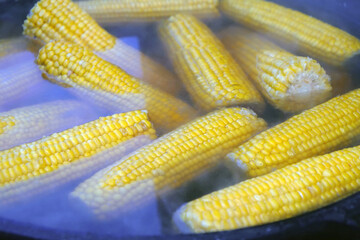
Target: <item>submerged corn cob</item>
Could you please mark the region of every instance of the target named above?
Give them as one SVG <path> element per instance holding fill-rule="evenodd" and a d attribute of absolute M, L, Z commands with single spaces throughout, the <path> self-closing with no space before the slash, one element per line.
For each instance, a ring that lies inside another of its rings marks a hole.
<path fill-rule="evenodd" d="M 316 105 L 328 99 L 331 95 L 331 90 L 330 79 L 321 66 L 313 59 L 306 57 L 295 56 L 255 33 L 241 28 L 230 27 L 221 33 L 223 43 L 244 70 L 252 79 L 258 88 L 269 102 L 277 108 L 286 112 L 298 112 Z"/>
<path fill-rule="evenodd" d="M 106 218 L 119 211 L 124 211 L 145 200 L 154 190 L 158 193 L 162 193 L 167 190 L 179 186 L 218 163 L 223 156 L 234 147 L 265 128 L 266 124 L 261 118 L 257 118 L 253 111 L 243 108 L 229 108 L 214 112 L 195 120 L 160 138 L 151 144 L 140 149 L 109 167 L 100 171 L 77 187 L 71 195 L 84 203 L 100 218 Z"/>
<path fill-rule="evenodd" d="M 64 130 L 68 128 L 91 120 L 95 115 L 89 107 L 82 103 L 74 100 L 61 100 L 40 104 L 14 109 L 10 111 L 0 113 L 0 150 L 8 149 L 17 145 L 29 142 L 34 141 L 52 133 Z"/>
<path fill-rule="evenodd" d="M 228 159 L 235 165 L 238 170 L 244 171 L 251 176 L 257 176 L 268 173 L 274 170 L 310 157 L 323 154 L 338 149 L 347 145 L 359 137 L 360 131 L 360 88 L 349 93 L 332 99 L 324 103 L 293 117 L 278 125 L 263 132 L 237 148 L 231 153 L 227 155 Z"/>
<path fill-rule="evenodd" d="M 161 25 L 159 31 L 163 41 L 167 46 L 173 62 L 174 68 L 184 83 L 187 90 L 193 99 L 199 106 L 205 110 L 209 110 L 220 107 L 239 105 L 257 105 L 260 109 L 263 101 L 260 95 L 252 84 L 247 78 L 245 74 L 235 62 L 220 42 L 207 27 L 193 16 L 179 14 L 171 17 Z"/>
<path fill-rule="evenodd" d="M 87 1 L 81 1 L 77 3 L 82 9 L 88 13 L 98 22 L 103 24 L 105 23 L 143 21 L 155 21 L 175 14 L 181 12 L 193 14 L 200 17 L 210 17 L 218 15 L 217 4 L 218 6 L 218 0 L 154 0 L 150 1 L 146 0 L 91 0 Z"/>
<path fill-rule="evenodd" d="M 89 50 L 74 44 L 63 42 L 50 42 L 41 49 L 37 62 L 41 70 L 48 74 L 50 78 L 54 77 L 58 81 L 66 83 L 78 88 L 98 91 L 125 98 L 118 103 L 132 109 L 146 108 L 149 112 L 149 116 L 156 126 L 166 130 L 170 130 L 188 121 L 195 116 L 195 110 L 184 102 L 168 94 L 143 83 L 123 71 L 118 67 L 102 59 Z"/>
<path fill-rule="evenodd" d="M 93 50 L 103 58 L 117 65 L 130 74 L 135 76 L 155 86 L 171 93 L 177 92 L 179 86 L 173 74 L 161 65 L 130 46 L 118 40 L 103 29 L 85 12 L 70 0 L 41 0 L 33 7 L 28 17 L 25 21 L 23 26 L 24 30 L 23 34 L 30 37 L 39 39 L 46 43 L 52 40 L 64 40 L 84 46 L 88 47 Z"/>
<path fill-rule="evenodd" d="M 263 224 L 285 219 L 310 211 L 317 209 L 335 202 L 360 190 L 360 147 L 350 148 L 324 155 L 307 159 L 269 174 L 248 180 L 235 185 L 207 195 L 199 199 L 193 201 L 180 208 L 175 215 L 175 222 L 185 231 L 202 232 L 227 230 Z"/>
<path fill-rule="evenodd" d="M 6 203 L 22 197 L 28 194 L 34 194 L 45 189 L 50 188 L 61 183 L 69 181 L 105 166 L 124 154 L 130 148 L 138 147 L 150 141 L 148 138 L 155 138 L 155 132 L 150 122 L 147 117 L 146 111 L 137 110 L 132 112 L 123 113 L 99 118 L 99 119 L 44 138 L 35 142 L 24 144 L 8 150 L 0 152 L 0 203 Z M 126 145 L 126 141 L 141 135 L 149 137 L 133 142 L 129 145 Z"/>
<path fill-rule="evenodd" d="M 4 67 L 1 67 L 0 76 L 0 107 L 6 104 L 10 104 L 15 101 L 27 94 L 34 94 L 39 87 L 43 80 L 41 76 L 41 72 L 38 68 L 34 62 L 34 55 L 30 52 L 21 52 L 15 54 L 11 56 L 12 62 L 17 63 L 16 65 Z"/>
<path fill-rule="evenodd" d="M 271 2 L 259 0 L 224 0 L 219 4 L 223 12 L 235 20 L 250 27 L 270 34 L 280 40 L 284 40 L 297 45 L 306 53 L 325 62 L 335 65 L 340 65 L 360 51 L 360 40 L 349 34 L 339 29 L 307 15 L 281 6 Z"/>

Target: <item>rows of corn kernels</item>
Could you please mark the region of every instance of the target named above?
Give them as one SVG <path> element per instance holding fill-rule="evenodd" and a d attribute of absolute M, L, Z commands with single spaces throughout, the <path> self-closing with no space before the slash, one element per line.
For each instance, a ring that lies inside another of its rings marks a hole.
<path fill-rule="evenodd" d="M 175 190 L 223 163 L 237 175 L 245 175 L 249 179 L 183 204 L 173 215 L 173 222 L 181 232 L 205 232 L 235 229 L 279 221 L 326 206 L 357 192 L 360 188 L 360 148 L 356 144 L 360 135 L 360 89 L 349 91 L 349 79 L 342 68 L 360 49 L 360 40 L 341 30 L 302 13 L 263 0 L 206 0 L 166 1 L 88 0 L 75 3 L 70 0 L 39 0 L 31 10 L 23 25 L 23 37 L 0 41 L 0 106 L 18 102 L 29 89 L 41 87 L 43 83 L 55 85 L 75 97 L 71 100 L 60 100 L 16 108 L 0 113 L 0 208 L 37 195 L 86 176 L 69 194 L 69 201 L 80 202 L 87 212 L 100 221 L 108 221 L 149 202 L 155 190 L 157 198 Z M 145 21 L 156 26 L 158 36 L 172 67 L 166 66 L 112 35 L 96 22 L 106 26 Z M 225 18 L 232 24 L 215 32 L 202 21 L 217 22 Z M 265 121 L 270 109 L 286 116 L 286 120 Z M 99 109 L 105 113 L 99 117 Z"/>

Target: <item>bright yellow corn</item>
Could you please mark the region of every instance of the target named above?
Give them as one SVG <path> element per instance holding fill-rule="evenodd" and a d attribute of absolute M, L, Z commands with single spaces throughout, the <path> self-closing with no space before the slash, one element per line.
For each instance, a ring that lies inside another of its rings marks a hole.
<path fill-rule="evenodd" d="M 220 107 L 224 107 L 238 105 L 258 105 L 259 109 L 263 105 L 263 101 L 260 95 L 252 84 L 247 78 L 245 74 L 235 62 L 219 41 L 207 27 L 193 16 L 179 14 L 171 17 L 161 25 L 159 31 L 163 41 L 166 45 L 168 49 L 172 59 L 174 67 L 194 101 L 203 109 L 208 111 Z"/>
<path fill-rule="evenodd" d="M 271 2 L 259 0 L 224 0 L 220 2 L 220 6 L 223 12 L 235 20 L 252 28 L 268 33 L 280 40 L 290 42 L 288 43 L 296 44 L 306 53 L 325 62 L 335 65 L 340 65 L 350 58 L 360 50 L 360 41 L 353 36 L 339 29 L 307 15 L 281 6 Z"/>
<path fill-rule="evenodd" d="M 150 122 L 147 117 L 146 111 L 137 110 L 136 111 L 118 114 L 106 117 L 102 117 L 97 120 L 49 136 L 35 142 L 25 144 L 0 152 L 0 203 L 4 203 L 36 193 L 74 179 L 112 163 L 126 152 L 149 142 L 150 138 L 155 138 L 155 132 Z M 124 143 L 128 140 L 143 135 L 143 138 L 129 144 Z"/>
<path fill-rule="evenodd" d="M 23 26 L 24 30 L 24 34 L 30 37 L 39 39 L 46 43 L 52 40 L 64 40 L 84 46 L 88 47 L 93 50 L 103 58 L 120 67 L 130 74 L 135 76 L 146 82 L 171 93 L 177 92 L 179 85 L 173 74 L 161 65 L 130 46 L 118 40 L 103 29 L 85 12 L 70 0 L 40 0 L 32 9 Z"/>
<path fill-rule="evenodd" d="M 310 211 L 317 209 L 335 202 L 360 190 L 360 147 L 359 146 L 316 157 L 310 158 L 278 170 L 272 173 L 245 181 L 238 184 L 207 195 L 199 199 L 193 201 L 185 205 L 178 210 L 175 215 L 175 220 L 184 231 L 202 232 L 227 230 L 246 227 L 268 223 L 285 219 Z"/>
<path fill-rule="evenodd" d="M 122 22 L 132 22 L 155 21 L 181 12 L 186 13 L 193 14 L 199 17 L 211 17 L 219 15 L 217 8 L 218 0 L 150 0 L 152 1 L 144 0 L 90 0 L 88 1 L 81 1 L 77 3 L 82 9 L 88 13 L 98 22 L 102 24 Z"/>
<path fill-rule="evenodd" d="M 299 112 L 303 110 L 317 105 L 331 97 L 331 89 L 330 79 L 321 66 L 313 59 L 306 57 L 295 56 L 255 33 L 241 28 L 231 27 L 222 32 L 222 41 L 229 51 L 244 70 L 251 78 L 261 92 L 270 103 L 280 110 L 287 112 Z"/>
<path fill-rule="evenodd" d="M 266 127 L 266 122 L 259 118 L 250 110 L 243 108 L 228 108 L 213 112 L 197 119 L 160 138 L 152 143 L 140 149 L 111 166 L 100 171 L 77 187 L 71 195 L 87 205 L 92 212 L 100 218 L 105 218 L 130 208 L 147 199 L 154 190 L 158 193 L 162 193 L 168 190 L 179 186 L 218 163 L 226 153 L 234 147 L 252 136 Z"/>
<path fill-rule="evenodd" d="M 61 100 L 19 108 L 18 108 L 5 112 L 0 113 L 0 150 L 6 149 L 25 143 L 37 140 L 44 136 L 48 135 L 52 133 L 61 131 L 76 125 L 81 124 L 90 120 L 95 116 L 94 112 L 86 105 L 80 102 L 73 100 Z"/>
<path fill-rule="evenodd" d="M 131 109 L 138 109 L 145 108 L 149 111 L 149 115 L 156 127 L 162 128 L 167 131 L 172 129 L 188 121 L 195 116 L 195 110 L 184 102 L 168 94 L 143 83 L 123 71 L 118 67 L 102 59 L 86 48 L 71 43 L 63 42 L 50 42 L 43 47 L 40 51 L 37 63 L 42 71 L 48 74 L 50 78 L 55 78 L 57 81 L 64 82 L 76 88 L 93 90 L 111 95 L 119 96 L 119 102 L 115 103 Z"/>
<path fill-rule="evenodd" d="M 35 58 L 31 52 L 25 51 L 24 52 L 16 53 L 9 57 L 6 57 L 4 63 L 9 62 L 14 63 L 9 66 L 4 66 L 4 68 L 2 63 L 0 69 L 0 107 L 6 104 L 10 104 L 15 101 L 27 94 L 31 94 L 35 91 L 33 90 L 38 88 L 43 81 L 41 76 L 41 72 L 38 68 L 34 62 Z"/>
<path fill-rule="evenodd" d="M 293 117 L 278 125 L 263 132 L 237 148 L 231 153 L 227 155 L 228 159 L 235 165 L 237 169 L 245 172 L 250 176 L 258 176 L 307 158 L 323 154 L 338 149 L 347 145 L 359 137 L 360 131 L 360 88 L 349 93 L 332 99 L 324 103 Z"/>

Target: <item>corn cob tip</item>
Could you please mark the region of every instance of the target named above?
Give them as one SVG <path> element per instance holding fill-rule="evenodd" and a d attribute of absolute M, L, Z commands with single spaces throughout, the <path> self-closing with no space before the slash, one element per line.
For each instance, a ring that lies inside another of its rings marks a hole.
<path fill-rule="evenodd" d="M 192 231 L 189 225 L 185 222 L 181 216 L 185 210 L 186 204 L 184 204 L 178 208 L 173 215 L 173 216 L 172 220 L 175 225 L 180 232 L 183 233 L 191 233 Z"/>
<path fill-rule="evenodd" d="M 63 40 L 77 43 L 77 44 L 88 47 L 94 50 L 103 51 L 113 48 L 115 44 L 116 38 L 110 34 L 96 23 L 91 17 L 76 4 L 69 0 L 63 0 L 59 1 L 55 0 L 39 0 L 30 11 L 26 19 L 23 24 L 23 35 L 36 39 L 40 39 L 42 42 L 46 43 L 52 40 Z"/>
<path fill-rule="evenodd" d="M 278 83 L 282 83 L 287 81 L 283 79 L 288 79 L 289 83 L 283 97 L 282 96 L 281 90 L 279 90 L 278 97 L 274 96 L 274 105 L 278 108 L 288 112 L 299 112 L 305 109 L 310 108 L 330 98 L 332 89 L 330 82 L 330 78 L 318 62 L 308 57 L 290 56 L 292 55 L 286 56 L 283 52 L 273 51 L 265 51 L 258 55 L 258 66 L 260 66 L 264 64 L 261 59 L 263 54 L 267 56 L 272 58 L 275 64 L 287 65 L 289 66 L 284 66 L 285 72 L 280 72 L 274 76 Z M 266 80 L 267 74 L 266 69 L 262 69 L 258 67 L 259 73 Z M 269 94 L 273 94 L 271 91 Z"/>
<path fill-rule="evenodd" d="M 265 98 L 276 108 L 285 112 L 298 112 L 316 105 L 328 99 L 331 94 L 331 86 L 329 77 L 319 63 L 308 57 L 296 56 L 286 51 L 257 33 L 251 31 L 244 28 L 232 27 L 220 32 L 221 40 L 239 64 L 253 81 Z"/>
<path fill-rule="evenodd" d="M 248 169 L 247 165 L 243 163 L 244 162 L 238 160 L 236 154 L 234 153 L 230 153 L 225 157 L 230 161 L 226 161 L 225 164 L 230 168 L 228 169 L 233 169 L 232 166 L 236 165 L 235 167 L 238 171 L 239 175 L 243 174 L 247 175 Z"/>

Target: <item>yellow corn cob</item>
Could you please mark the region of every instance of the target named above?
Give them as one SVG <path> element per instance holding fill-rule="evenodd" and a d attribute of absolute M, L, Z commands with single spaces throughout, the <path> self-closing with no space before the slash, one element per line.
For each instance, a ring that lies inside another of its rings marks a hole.
<path fill-rule="evenodd" d="M 286 51 L 255 33 L 241 28 L 230 27 L 221 33 L 223 43 L 232 54 L 235 59 L 245 71 L 252 79 L 258 88 L 269 102 L 277 108 L 286 112 L 298 112 L 316 105 L 328 99 L 331 95 L 331 90 L 330 79 L 323 69 L 315 60 L 305 57 L 296 56 Z"/>
<path fill-rule="evenodd" d="M 145 200 L 153 192 L 152 185 L 157 193 L 162 193 L 167 190 L 177 187 L 213 166 L 229 151 L 235 146 L 249 138 L 266 127 L 266 123 L 255 115 L 252 111 L 244 108 L 229 108 L 216 111 L 182 126 L 176 130 L 167 134 L 150 144 L 140 149 L 116 163 L 100 171 L 77 187 L 71 195 L 87 205 L 94 214 L 101 218 L 106 218 L 140 203 Z"/>
<path fill-rule="evenodd" d="M 280 40 L 296 44 L 306 53 L 325 62 L 335 65 L 341 65 L 360 50 L 360 41 L 353 36 L 339 29 L 307 15 L 281 6 L 271 2 L 259 0 L 223 0 L 220 4 L 221 10 L 235 20 L 250 27 L 270 34 Z"/>
<path fill-rule="evenodd" d="M 88 1 L 81 1 L 77 3 L 82 9 L 88 13 L 98 22 L 102 24 L 107 23 L 142 21 L 155 21 L 175 14 L 181 12 L 193 14 L 199 17 L 211 17 L 219 15 L 217 8 L 218 0 L 151 0 L 153 1 L 143 0 L 90 0 Z"/>
<path fill-rule="evenodd" d="M 86 105 L 80 102 L 73 100 L 60 100 L 51 102 L 24 107 L 15 109 L 5 112 L 0 113 L 0 150 L 8 149 L 17 145 L 37 140 L 44 136 L 48 135 L 55 132 L 61 131 L 76 125 L 81 124 L 90 120 L 95 116 L 94 112 Z"/>
<path fill-rule="evenodd" d="M 263 100 L 252 84 L 247 78 L 245 74 L 235 62 L 219 41 L 207 27 L 193 16 L 179 14 L 171 17 L 160 26 L 159 32 L 170 53 L 176 71 L 184 83 L 187 90 L 198 105 L 205 110 L 210 110 L 216 108 L 237 105 L 258 105 L 259 109 L 263 104 Z"/>
<path fill-rule="evenodd" d="M 244 171 L 250 176 L 257 176 L 268 173 L 274 170 L 310 157 L 323 154 L 338 149 L 347 145 L 359 137 L 360 131 L 360 88 L 349 93 L 332 99 L 324 103 L 293 117 L 278 125 L 263 132 L 237 148 L 231 153 L 227 155 L 228 159 L 237 166 L 238 170 Z"/>
<path fill-rule="evenodd" d="M 0 152 L 0 203 L 5 203 L 43 190 L 84 175 L 107 165 L 128 151 L 149 142 L 150 138 L 155 138 L 155 132 L 150 122 L 147 117 L 146 111 L 137 110 L 132 112 L 123 113 L 101 118 L 97 120 L 52 135 L 31 143 L 25 144 Z M 129 144 L 124 143 L 129 140 L 142 135 L 145 137 Z"/>
<path fill-rule="evenodd" d="M 16 101 L 20 97 L 21 97 L 25 94 L 33 92 L 34 88 L 38 88 L 43 81 L 41 76 L 41 72 L 38 68 L 34 62 L 34 55 L 30 52 L 22 52 L 11 55 L 11 62 L 16 63 L 17 64 L 5 67 L 1 67 L 0 76 L 0 106 Z M 5 62 L 10 61 L 8 57 Z"/>
<path fill-rule="evenodd" d="M 50 42 L 40 50 L 37 62 L 41 70 L 48 74 L 50 78 L 55 77 L 56 81 L 64 82 L 80 89 L 88 89 L 112 95 L 119 96 L 120 102 L 115 103 L 134 109 L 144 108 L 148 109 L 150 118 L 154 123 L 156 127 L 160 127 L 166 130 L 172 129 L 188 121 L 195 116 L 195 110 L 185 103 L 160 90 L 151 87 L 139 81 L 135 78 L 129 75 L 114 65 L 102 59 L 89 50 L 74 44 L 63 42 Z M 121 97 L 125 98 L 121 102 Z"/>
<path fill-rule="evenodd" d="M 46 43 L 52 40 L 64 40 L 84 46 L 88 47 L 105 59 L 120 67 L 130 74 L 135 76 L 146 82 L 171 93 L 177 93 L 179 85 L 173 74 L 161 65 L 130 46 L 118 40 L 103 29 L 86 13 L 70 0 L 40 0 L 32 9 L 23 26 L 24 30 L 24 34 L 30 37 L 39 39 Z"/>
<path fill-rule="evenodd" d="M 185 205 L 178 210 L 175 215 L 175 221 L 183 231 L 203 232 L 227 230 L 246 227 L 268 223 L 289 218 L 310 211 L 317 209 L 335 202 L 360 190 L 360 147 L 350 148 L 324 155 L 307 159 L 269 174 L 248 180 L 235 185 L 207 195 L 199 199 L 193 201 Z"/>

